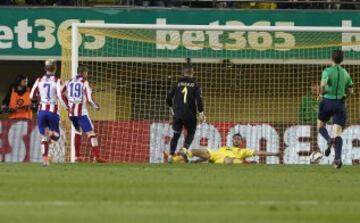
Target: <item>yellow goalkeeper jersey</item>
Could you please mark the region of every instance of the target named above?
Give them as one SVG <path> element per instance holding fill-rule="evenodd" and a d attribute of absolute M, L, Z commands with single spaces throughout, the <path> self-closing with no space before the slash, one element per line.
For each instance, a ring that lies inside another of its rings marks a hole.
<path fill-rule="evenodd" d="M 234 157 L 238 159 L 243 160 L 249 157 L 252 157 L 254 154 L 254 150 L 248 148 L 244 148 L 240 149 L 241 148 L 236 148 L 233 153 L 234 153 Z"/>
<path fill-rule="evenodd" d="M 220 164 L 224 163 L 224 160 L 226 157 L 240 159 L 242 160 L 248 157 L 249 157 L 253 156 L 254 152 L 253 150 L 247 148 L 229 147 L 221 147 L 217 150 L 213 150 L 209 149 L 210 157 L 209 161 L 212 163 L 215 163 Z"/>

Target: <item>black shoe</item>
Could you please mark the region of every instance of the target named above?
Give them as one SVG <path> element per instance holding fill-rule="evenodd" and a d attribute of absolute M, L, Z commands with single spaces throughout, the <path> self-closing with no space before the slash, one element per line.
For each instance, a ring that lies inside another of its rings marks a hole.
<path fill-rule="evenodd" d="M 333 163 L 334 168 L 336 169 L 340 169 L 342 166 L 342 161 L 340 160 L 334 160 Z"/>
<path fill-rule="evenodd" d="M 333 140 L 331 139 L 330 139 L 327 144 L 327 149 L 325 151 L 325 156 L 328 157 L 329 156 L 331 152 L 331 148 L 333 144 Z"/>

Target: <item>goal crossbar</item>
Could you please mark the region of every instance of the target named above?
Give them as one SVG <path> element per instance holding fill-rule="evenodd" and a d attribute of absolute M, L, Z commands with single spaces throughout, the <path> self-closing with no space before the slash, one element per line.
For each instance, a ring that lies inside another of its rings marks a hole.
<path fill-rule="evenodd" d="M 217 31 L 271 31 L 277 32 L 275 31 L 283 32 L 287 31 L 296 32 L 345 32 L 360 33 L 360 27 L 327 27 L 305 26 L 251 26 L 229 25 L 170 25 L 160 24 L 162 25 L 154 24 L 115 24 L 109 23 L 105 24 L 97 23 L 73 23 L 72 27 L 83 28 L 92 28 L 115 29 L 136 29 L 159 30 L 184 30 L 197 31 L 195 30 L 210 31 L 212 30 Z"/>
<path fill-rule="evenodd" d="M 328 27 L 306 26 L 252 26 L 230 25 L 168 25 L 160 24 L 162 25 L 154 24 L 119 24 L 109 23 L 105 24 L 93 23 L 72 23 L 72 47 L 71 52 L 72 62 L 71 64 L 72 76 L 76 76 L 76 72 L 78 64 L 78 50 L 79 42 L 77 34 L 80 28 L 91 28 L 112 29 L 116 29 L 139 30 L 143 29 L 148 30 L 178 30 L 199 31 L 197 30 L 206 31 L 230 31 L 261 32 L 312 32 L 329 33 L 333 32 L 350 33 L 360 33 L 360 27 Z M 357 64 L 357 62 L 350 61 L 350 64 Z M 287 62 L 291 64 L 291 61 Z"/>

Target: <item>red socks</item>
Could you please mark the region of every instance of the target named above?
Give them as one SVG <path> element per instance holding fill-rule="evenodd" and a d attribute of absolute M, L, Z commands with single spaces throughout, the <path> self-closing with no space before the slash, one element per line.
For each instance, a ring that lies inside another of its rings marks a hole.
<path fill-rule="evenodd" d="M 41 146 L 43 158 L 45 156 L 48 156 L 49 146 L 49 145 L 48 141 L 43 140 L 41 142 Z"/>
<path fill-rule="evenodd" d="M 75 153 L 76 157 L 80 157 L 81 155 L 80 151 L 81 147 L 81 134 L 76 134 L 75 132 L 75 138 L 74 142 L 75 146 Z"/>

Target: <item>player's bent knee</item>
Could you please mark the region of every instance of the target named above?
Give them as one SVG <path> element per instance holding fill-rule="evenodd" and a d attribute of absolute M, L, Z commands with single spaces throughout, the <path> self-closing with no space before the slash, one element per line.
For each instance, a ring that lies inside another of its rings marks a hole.
<path fill-rule="evenodd" d="M 88 137 L 89 138 L 93 136 L 96 137 L 96 135 L 94 131 L 91 131 L 86 133 Z"/>
<path fill-rule="evenodd" d="M 201 156 L 203 159 L 210 160 L 211 156 L 211 155 L 207 149 L 204 151 L 204 149 L 201 153 L 203 154 Z"/>
<path fill-rule="evenodd" d="M 58 141 L 60 137 L 60 134 L 56 132 L 51 132 L 50 135 L 50 139 L 54 141 Z"/>
<path fill-rule="evenodd" d="M 96 134 L 93 132 L 89 133 L 87 133 L 87 137 L 90 138 L 96 137 Z"/>
<path fill-rule="evenodd" d="M 95 133 L 90 133 L 92 134 L 88 134 L 88 138 L 90 141 L 92 147 L 94 147 L 98 146 L 98 141 L 97 137 Z"/>
<path fill-rule="evenodd" d="M 334 136 L 337 137 L 341 135 L 342 133 L 342 126 L 338 125 L 339 124 L 334 124 Z"/>
<path fill-rule="evenodd" d="M 317 127 L 318 131 L 320 128 L 325 126 L 324 122 L 320 120 L 318 120 L 317 123 Z"/>
<path fill-rule="evenodd" d="M 210 154 L 207 149 L 191 149 L 191 153 L 194 154 L 192 155 L 203 159 L 209 160 L 207 159 L 210 159 Z"/>
<path fill-rule="evenodd" d="M 41 143 L 48 142 L 49 140 L 49 138 L 48 137 L 43 135 L 41 139 Z"/>

